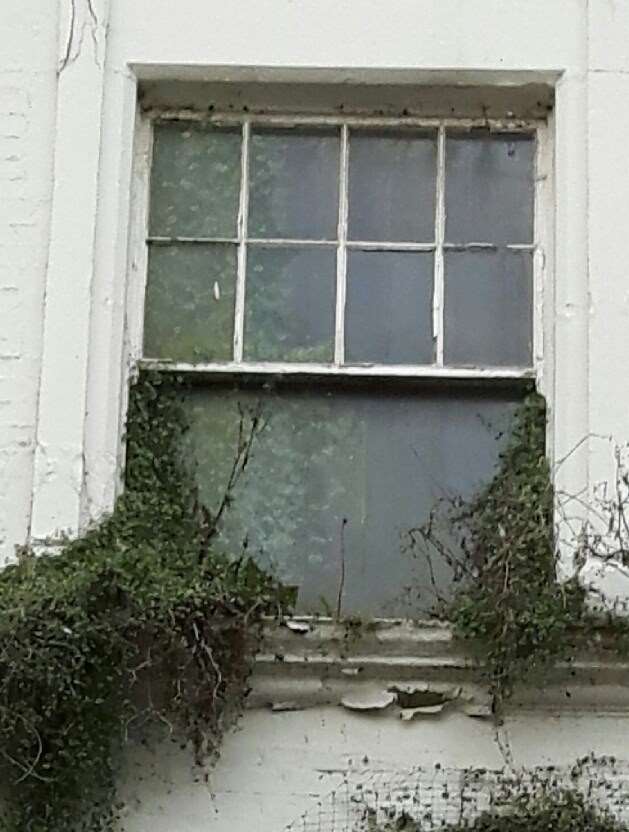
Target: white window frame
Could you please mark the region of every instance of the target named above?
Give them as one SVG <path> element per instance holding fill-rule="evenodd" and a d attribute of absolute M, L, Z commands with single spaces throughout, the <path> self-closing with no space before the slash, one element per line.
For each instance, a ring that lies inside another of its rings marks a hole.
<path fill-rule="evenodd" d="M 241 374 L 265 375 L 472 380 L 535 380 L 537 389 L 549 398 L 552 393 L 551 363 L 549 355 L 553 332 L 552 244 L 552 157 L 549 125 L 545 119 L 527 119 L 389 117 L 365 114 L 319 115 L 221 112 L 210 114 L 187 110 L 160 110 L 141 114 L 137 122 L 132 200 L 126 333 L 129 367 L 214 376 Z M 464 250 L 494 249 L 494 245 L 481 240 L 464 246 L 445 243 L 445 141 L 447 129 L 466 130 L 485 128 L 497 133 L 532 133 L 536 137 L 533 243 L 507 245 L 506 249 L 531 251 L 533 256 L 533 335 L 532 364 L 526 367 L 445 365 L 443 358 L 444 253 L 449 249 Z M 144 358 L 143 350 L 144 303 L 148 266 L 148 244 L 186 243 L 231 243 L 238 246 L 233 361 L 191 362 Z M 335 349 L 333 363 L 243 361 L 246 261 L 248 245 L 281 246 L 318 245 L 337 248 Z M 272 127 L 331 126 L 340 128 L 341 136 L 338 239 L 334 240 L 304 240 L 248 238 L 247 227 L 250 134 L 253 125 Z M 242 129 L 240 196 L 236 237 L 170 238 L 149 236 L 148 225 L 154 123 L 163 121 L 198 122 Z M 438 142 L 436 193 L 435 240 L 430 243 L 353 241 L 347 240 L 348 135 L 350 128 L 412 128 L 437 130 Z M 350 249 L 364 250 L 421 251 L 434 253 L 433 335 L 436 339 L 436 361 L 432 364 L 344 364 L 344 332 L 347 254 Z"/>

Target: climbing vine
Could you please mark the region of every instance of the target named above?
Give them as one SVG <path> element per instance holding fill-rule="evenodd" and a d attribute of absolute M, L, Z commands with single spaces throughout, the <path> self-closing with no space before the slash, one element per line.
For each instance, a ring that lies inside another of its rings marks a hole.
<path fill-rule="evenodd" d="M 497 713 L 518 682 L 532 681 L 561 661 L 570 661 L 584 648 L 595 642 L 600 648 L 602 632 L 606 632 L 608 649 L 627 654 L 627 620 L 610 613 L 604 617 L 594 614 L 586 599 L 587 588 L 582 585 L 579 568 L 565 583 L 556 581 L 559 533 L 554 520 L 555 495 L 545 449 L 546 417 L 545 401 L 539 394 L 528 395 L 516 414 L 494 478 L 470 500 L 457 499 L 441 500 L 426 523 L 409 532 L 411 547 L 429 560 L 438 556 L 451 566 L 456 591 L 449 599 L 438 593 L 437 614 L 452 621 L 456 635 L 477 648 L 485 677 L 491 689 Z M 613 496 L 597 507 L 599 518 L 613 535 L 613 541 L 584 525 L 573 545 L 576 564 L 583 564 L 586 555 L 604 560 L 629 550 L 629 526 L 626 522 L 627 495 L 619 487 Z M 620 475 L 619 484 L 629 485 Z"/>
<path fill-rule="evenodd" d="M 186 428 L 179 381 L 154 375 L 141 377 L 132 390 L 128 418 L 126 487 L 111 516 L 80 539 L 67 543 L 59 554 L 36 557 L 27 552 L 0 574 L 0 763 L 3 788 L 1 832 L 103 832 L 114 828 L 117 819 L 116 778 L 120 756 L 128 736 L 147 736 L 158 726 L 185 739 L 198 759 L 216 754 L 224 727 L 242 702 L 260 614 L 278 609 L 283 591 L 248 559 L 236 559 L 217 553 L 214 546 L 215 516 L 199 502 L 192 469 L 187 462 L 182 438 Z M 247 462 L 256 430 L 255 418 L 248 434 L 241 430 L 225 500 Z"/>

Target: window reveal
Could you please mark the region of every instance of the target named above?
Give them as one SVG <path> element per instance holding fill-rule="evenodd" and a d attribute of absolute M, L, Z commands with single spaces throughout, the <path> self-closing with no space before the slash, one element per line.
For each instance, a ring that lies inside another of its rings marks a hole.
<path fill-rule="evenodd" d="M 299 589 L 299 608 L 311 612 L 336 608 L 341 559 L 346 573 L 343 613 L 400 615 L 427 609 L 431 598 L 426 566 L 409 560 L 400 550 L 403 532 L 424 519 L 439 495 L 470 492 L 491 476 L 499 450 L 498 439 L 532 375 L 534 133 L 474 131 L 443 123 L 429 127 L 354 123 L 275 125 L 246 119 L 238 128 L 177 121 L 155 124 L 144 344 L 145 363 L 217 377 L 190 394 L 191 438 L 198 461 L 202 491 L 210 506 L 219 501 L 225 468 L 233 458 L 240 412 L 262 406 L 265 427 L 256 439 L 253 457 L 220 535 L 220 544 L 236 556 L 246 550 Z M 413 378 L 446 379 L 444 388 L 420 386 Z M 215 383 L 225 371 L 242 375 L 239 383 Z M 360 375 L 377 377 L 377 382 L 356 384 Z M 475 387 L 461 387 L 460 378 L 474 381 Z M 436 566 L 444 581 L 448 569 Z"/>

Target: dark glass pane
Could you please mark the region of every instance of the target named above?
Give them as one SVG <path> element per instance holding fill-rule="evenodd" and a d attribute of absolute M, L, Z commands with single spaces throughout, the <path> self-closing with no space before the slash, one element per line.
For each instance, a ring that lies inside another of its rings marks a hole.
<path fill-rule="evenodd" d="M 241 132 L 194 124 L 173 123 L 157 125 L 155 131 L 151 185 L 150 233 L 155 236 L 211 237 L 236 237 L 241 169 Z"/>
<path fill-rule="evenodd" d="M 451 135 L 446 144 L 446 187 L 445 198 L 446 220 L 446 241 L 452 243 L 487 242 L 496 244 L 509 243 L 531 243 L 533 239 L 534 163 L 535 142 L 532 136 L 519 134 L 505 135 L 486 135 L 472 137 L 468 134 Z"/>
<path fill-rule="evenodd" d="M 339 163 L 340 140 L 338 131 L 295 130 L 261 131 L 252 135 L 250 154 L 250 201 L 248 230 L 251 237 L 294 239 L 335 239 L 337 235 Z"/>
<path fill-rule="evenodd" d="M 229 244 L 181 244 L 168 246 L 152 245 L 150 251 L 145 311 L 144 352 L 146 357 L 188 361 L 207 361 L 230 360 L 232 356 L 236 270 L 236 247 Z"/>
<path fill-rule="evenodd" d="M 348 257 L 348 275 L 345 324 L 346 362 L 409 364 L 431 363 L 433 359 L 432 320 L 433 278 L 433 254 L 404 252 L 373 252 L 351 251 Z"/>
<path fill-rule="evenodd" d="M 298 610 L 305 612 L 336 612 L 343 559 L 346 572 L 341 607 L 343 615 L 421 615 L 434 603 L 428 564 L 402 551 L 403 534 L 425 520 L 437 500 L 445 493 L 469 496 L 492 476 L 500 447 L 497 435 L 508 427 L 518 396 L 495 392 L 491 398 L 460 389 L 446 393 L 427 393 L 357 388 L 346 391 L 292 385 L 275 389 L 211 387 L 188 394 L 192 428 L 190 436 L 198 462 L 202 497 L 214 511 L 220 502 L 237 447 L 240 412 L 245 413 L 245 430 L 249 421 L 246 413 L 261 412 L 264 429 L 255 437 L 249 463 L 233 494 L 232 503 L 221 525 L 216 546 L 236 557 L 245 550 L 287 584 L 299 587 Z M 432 568 L 442 589 L 452 575 L 446 564 L 433 561 Z"/>
<path fill-rule="evenodd" d="M 434 135 L 407 131 L 361 131 L 351 133 L 349 159 L 349 238 L 354 240 L 431 242 L 435 236 L 436 139 Z"/>
<path fill-rule="evenodd" d="M 532 256 L 530 252 L 503 251 L 497 252 L 448 251 L 445 257 L 445 335 L 444 350 L 446 363 L 454 365 L 471 365 L 530 366 L 532 359 Z"/>
<path fill-rule="evenodd" d="M 332 361 L 334 350 L 335 293 L 336 281 L 336 255 L 334 249 L 308 247 L 290 248 L 268 248 L 250 245 L 248 253 L 245 310 L 245 329 L 244 350 L 245 358 L 251 360 L 274 360 L 316 362 Z"/>

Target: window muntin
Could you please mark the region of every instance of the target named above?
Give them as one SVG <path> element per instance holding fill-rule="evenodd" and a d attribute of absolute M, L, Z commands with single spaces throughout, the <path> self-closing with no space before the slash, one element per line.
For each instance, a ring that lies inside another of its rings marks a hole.
<path fill-rule="evenodd" d="M 155 124 L 144 337 L 144 365 L 201 374 L 188 399 L 192 445 L 198 462 L 202 496 L 215 508 L 233 457 L 240 415 L 262 409 L 265 426 L 216 542 L 235 556 L 245 550 L 299 589 L 298 610 L 319 613 L 336 609 L 342 556 L 346 575 L 343 614 L 404 615 L 426 610 L 433 598 L 427 566 L 401 553 L 401 534 L 424 520 L 434 501 L 444 494 L 468 493 L 490 478 L 512 413 L 532 377 L 535 129 L 522 125 L 520 132 L 473 131 L 452 120 L 408 124 L 347 118 L 300 119 L 244 117 L 238 127 L 184 123 Z M 448 566 L 432 562 L 430 569 L 447 583 Z M 416 380 L 434 378 L 437 387 Z"/>
<path fill-rule="evenodd" d="M 463 131 L 444 122 L 432 128 L 367 126 L 340 120 L 338 125 L 299 124 L 289 129 L 245 120 L 240 128 L 179 123 L 156 124 L 152 175 L 145 358 L 192 363 L 274 364 L 317 365 L 340 370 L 373 366 L 443 370 L 450 368 L 531 370 L 533 351 L 533 258 L 520 253 L 535 251 L 533 211 L 535 135 L 532 130 L 517 132 Z M 183 249 L 205 245 L 207 298 L 202 298 L 203 276 L 197 274 L 196 304 L 177 290 L 187 260 L 201 262 Z M 388 347 L 384 333 L 375 333 L 373 346 L 361 344 L 356 334 L 357 321 L 379 322 L 382 331 L 393 306 L 406 334 Z M 180 257 L 152 254 L 157 247 L 180 246 Z M 486 337 L 487 320 L 498 322 L 503 336 Z M 170 307 L 173 314 L 156 325 L 151 317 Z M 259 334 L 273 324 L 271 343 L 263 344 Z M 181 336 L 191 315 L 197 335 Z M 432 254 L 432 275 L 427 274 L 423 253 Z M 394 253 L 392 257 L 367 257 L 370 251 Z M 223 280 L 213 264 L 226 261 Z M 329 302 L 334 304 L 333 327 L 329 328 Z M 233 247 L 235 254 L 215 251 L 216 246 Z M 373 297 L 370 310 L 364 304 L 367 295 Z M 425 308 L 430 293 L 430 316 Z M 318 282 L 318 293 L 308 282 Z M 204 315 L 208 332 L 202 333 Z"/>

